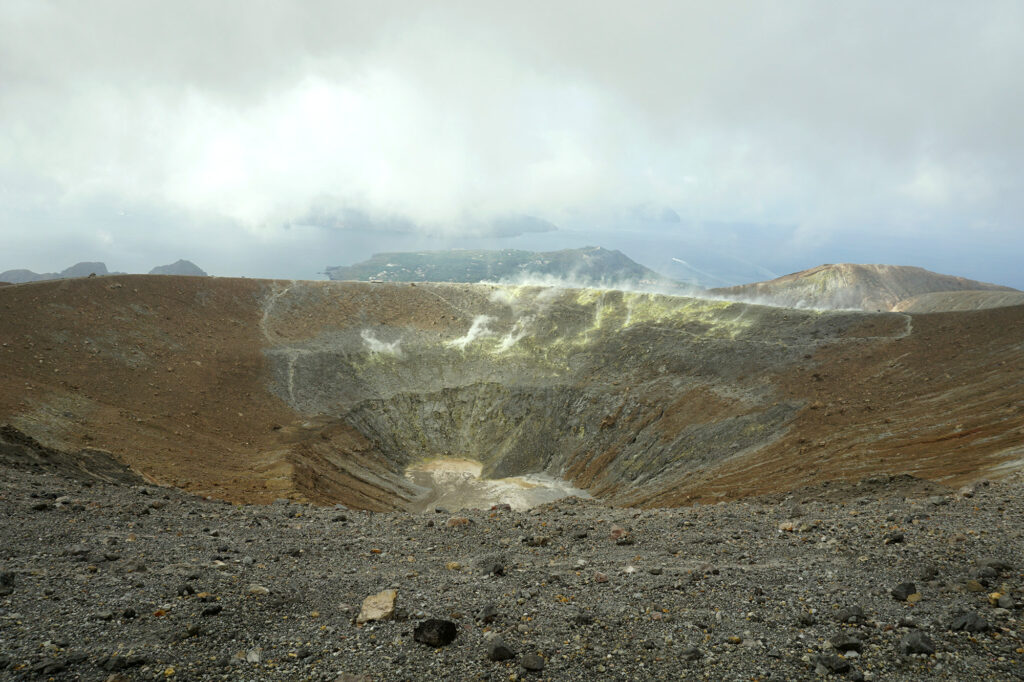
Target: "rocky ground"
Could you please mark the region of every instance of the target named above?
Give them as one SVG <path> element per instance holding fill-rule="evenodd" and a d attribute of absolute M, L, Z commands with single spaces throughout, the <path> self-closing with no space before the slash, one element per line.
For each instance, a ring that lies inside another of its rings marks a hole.
<path fill-rule="evenodd" d="M 440 510 L 422 514 L 376 513 L 286 503 L 253 507 L 208 501 L 168 488 L 81 481 L 61 471 L 5 467 L 0 480 L 0 677 L 7 679 L 460 680 L 819 679 L 1024 679 L 1021 606 L 1024 601 L 1024 481 L 1017 479 L 906 498 L 907 480 L 881 477 L 837 490 L 818 488 L 771 499 L 674 509 L 637 511 L 569 498 L 533 510 Z"/>

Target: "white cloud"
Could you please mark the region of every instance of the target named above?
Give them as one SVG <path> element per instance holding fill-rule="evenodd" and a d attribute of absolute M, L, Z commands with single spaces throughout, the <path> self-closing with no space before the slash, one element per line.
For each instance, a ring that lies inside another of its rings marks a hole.
<path fill-rule="evenodd" d="M 451 235 L 471 232 L 495 217 L 527 214 L 559 223 L 568 216 L 609 214 L 634 203 L 671 206 L 686 220 L 785 223 L 818 242 L 837 232 L 871 225 L 881 234 L 924 220 L 1001 229 L 1024 208 L 1024 132 L 1016 120 L 1024 106 L 1024 4 L 993 1 L 977 7 L 946 1 L 914 13 L 890 3 L 748 2 L 740 3 L 650 2 L 634 5 L 563 2 L 534 7 L 487 2 L 422 3 L 280 2 L 9 1 L 0 6 L 0 173 L 5 184 L 47 187 L 44 195 L 0 194 L 1 217 L 31 222 L 40 196 L 63 206 L 86 206 L 101 200 L 191 217 L 193 225 L 231 224 L 261 244 L 288 240 L 281 227 L 326 204 Z M 114 244 L 123 243 L 132 227 L 109 225 Z"/>

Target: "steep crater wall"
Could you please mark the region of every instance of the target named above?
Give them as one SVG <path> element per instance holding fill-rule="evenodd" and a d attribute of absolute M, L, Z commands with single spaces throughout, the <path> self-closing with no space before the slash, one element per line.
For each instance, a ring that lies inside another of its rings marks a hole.
<path fill-rule="evenodd" d="M 274 378 L 272 391 L 299 412 L 355 428 L 395 475 L 417 461 L 438 457 L 459 457 L 480 460 L 485 476 L 497 478 L 542 472 L 564 478 L 603 497 L 627 503 L 641 491 L 673 488 L 687 472 L 754 452 L 782 435 L 804 402 L 779 398 L 771 377 L 805 358 L 856 321 L 850 314 L 798 312 L 740 304 L 626 292 L 473 285 L 374 285 L 369 289 L 337 284 L 337 289 L 304 283 L 282 287 L 269 297 L 264 326 L 274 345 L 266 350 Z M 370 297 L 353 311 L 348 292 Z"/>

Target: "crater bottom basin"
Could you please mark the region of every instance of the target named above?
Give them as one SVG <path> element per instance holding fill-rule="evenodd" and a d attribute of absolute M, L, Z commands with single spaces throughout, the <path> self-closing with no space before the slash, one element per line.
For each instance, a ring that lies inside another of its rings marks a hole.
<path fill-rule="evenodd" d="M 445 457 L 421 461 L 408 468 L 405 473 L 407 479 L 419 488 L 424 490 L 422 498 L 415 501 L 412 506 L 413 511 L 422 512 L 434 508 L 443 508 L 448 510 L 469 509 L 487 509 L 494 505 L 507 504 L 516 510 L 523 510 L 570 496 L 585 498 L 592 497 L 586 491 L 572 486 L 569 482 L 544 474 L 536 474 L 494 479 L 481 478 L 482 463 L 469 459 Z"/>

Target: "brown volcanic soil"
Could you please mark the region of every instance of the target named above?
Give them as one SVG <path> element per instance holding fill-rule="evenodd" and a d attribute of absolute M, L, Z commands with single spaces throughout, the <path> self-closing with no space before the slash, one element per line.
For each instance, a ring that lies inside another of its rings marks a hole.
<path fill-rule="evenodd" d="M 180 277 L 116 276 L 5 286 L 0 293 L 0 419 L 52 448 L 74 453 L 85 448 L 106 451 L 153 481 L 233 501 L 266 502 L 278 497 L 375 509 L 402 508 L 416 493 L 401 479 L 402 468 L 419 456 L 454 454 L 478 455 L 494 476 L 539 471 L 560 474 L 617 504 L 665 506 L 775 493 L 832 480 L 907 473 L 949 486 L 1018 469 L 1024 454 L 1024 306 L 928 315 L 802 312 L 741 304 L 706 304 L 664 297 L 529 290 L 527 303 L 503 304 L 506 289 L 472 285 L 387 285 Z M 450 346 L 486 313 L 494 332 L 459 349 Z M 533 324 L 508 354 L 495 350 L 501 337 Z"/>
<path fill-rule="evenodd" d="M 1024 304 L 1024 292 L 1016 291 L 955 291 L 953 292 L 934 292 L 922 294 L 901 300 L 893 306 L 893 312 L 906 312 L 917 313 L 961 311 L 1020 305 Z"/>
<path fill-rule="evenodd" d="M 998 305 L 1017 305 L 1021 303 L 1020 292 L 1012 288 L 933 272 L 918 267 L 886 265 L 844 263 L 823 265 L 767 281 L 709 290 L 713 294 L 732 299 L 775 305 L 823 309 L 857 309 L 874 312 L 891 311 L 934 312 L 992 307 Z M 919 296 L 927 296 L 926 300 L 916 301 Z"/>
<path fill-rule="evenodd" d="M 854 481 L 880 473 L 907 473 L 954 487 L 977 478 L 980 471 L 998 472 L 1008 450 L 1019 458 L 1007 468 L 1021 468 L 1024 453 L 1024 352 L 1024 306 L 975 312 L 870 318 L 849 332 L 848 342 L 823 347 L 813 358 L 813 364 L 779 376 L 781 390 L 791 396 L 807 397 L 810 404 L 797 415 L 787 436 L 765 448 L 687 481 L 677 494 L 642 499 L 643 504 L 674 504 L 759 494 L 833 480 Z M 894 324 L 908 324 L 909 335 L 883 344 L 871 343 L 871 336 L 890 334 Z"/>
<path fill-rule="evenodd" d="M 86 447 L 108 450 L 152 479 L 202 493 L 243 499 L 273 499 L 264 479 L 276 472 L 261 467 L 278 442 L 271 426 L 291 422 L 295 414 L 266 391 L 265 368 L 260 348 L 258 303 L 267 283 L 241 279 L 219 279 L 213 287 L 200 278 L 118 276 L 25 284 L 5 288 L 0 304 L 0 371 L 5 389 L 0 392 L 0 417 L 50 445 L 69 450 Z"/>

